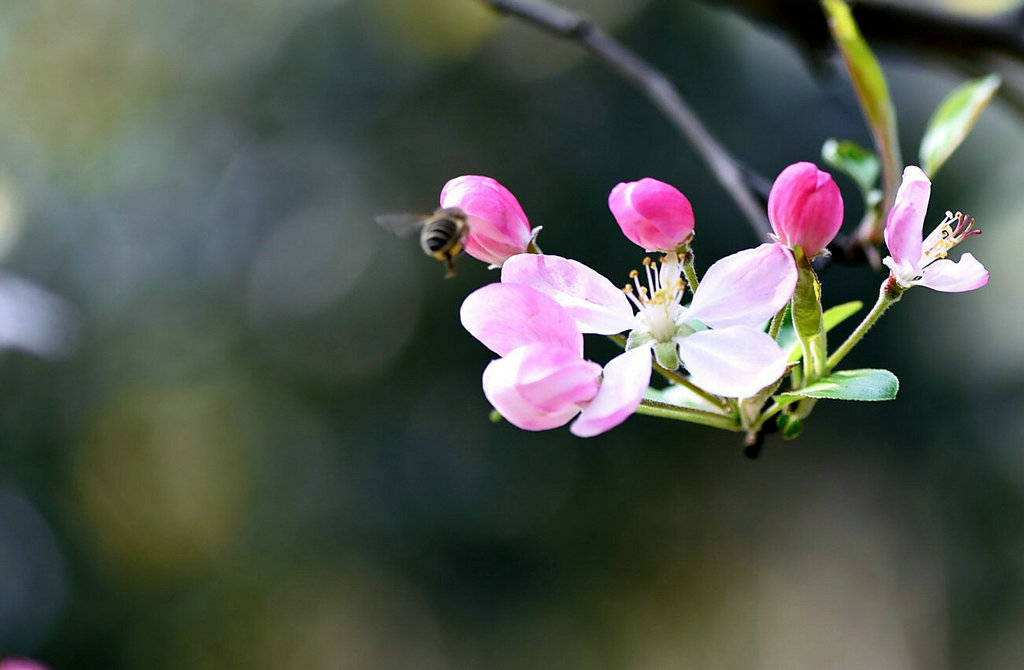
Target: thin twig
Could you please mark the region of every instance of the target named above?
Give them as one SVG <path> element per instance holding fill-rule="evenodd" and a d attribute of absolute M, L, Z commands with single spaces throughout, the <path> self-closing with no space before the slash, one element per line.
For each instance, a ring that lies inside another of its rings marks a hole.
<path fill-rule="evenodd" d="M 498 12 L 519 18 L 547 32 L 579 44 L 626 81 L 638 89 L 649 99 L 689 142 L 705 162 L 723 188 L 731 197 L 745 217 L 758 238 L 765 240 L 770 230 L 763 203 L 757 199 L 766 181 L 745 167 L 724 148 L 706 127 L 667 76 L 615 40 L 585 17 L 543 0 L 480 0 Z"/>

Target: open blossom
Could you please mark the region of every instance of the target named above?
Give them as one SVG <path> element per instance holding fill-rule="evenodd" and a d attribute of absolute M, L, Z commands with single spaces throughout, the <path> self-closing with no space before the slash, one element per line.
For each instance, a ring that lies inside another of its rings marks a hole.
<path fill-rule="evenodd" d="M 671 185 L 652 178 L 645 178 L 638 181 L 621 183 L 612 188 L 608 201 L 609 207 L 622 231 L 628 239 L 648 251 L 660 250 L 666 252 L 674 251 L 688 240 L 694 229 L 694 217 L 692 207 L 688 199 Z"/>
<path fill-rule="evenodd" d="M 914 165 L 904 169 L 903 180 L 897 192 L 895 204 L 890 212 L 884 234 L 886 243 L 891 255 L 883 260 L 897 283 L 904 289 L 919 284 L 942 292 L 962 292 L 979 288 L 988 282 L 989 272 L 969 253 L 964 253 L 958 263 L 945 258 L 948 251 L 968 237 L 981 232 L 973 227 L 974 220 L 959 213 L 946 212 L 946 218 L 924 239 L 923 227 L 932 184 L 922 170 Z"/>
<path fill-rule="evenodd" d="M 466 175 L 449 180 L 441 191 L 440 202 L 441 208 L 459 208 L 469 216 L 469 231 L 463 245 L 466 253 L 484 262 L 499 266 L 509 257 L 526 251 L 536 232 L 531 230 L 528 220 L 519 202 L 509 190 L 491 177 Z"/>
<path fill-rule="evenodd" d="M 497 283 L 482 287 L 468 296 L 461 307 L 461 320 L 466 329 L 501 358 L 491 362 L 483 373 L 484 394 L 498 412 L 513 425 L 528 430 L 546 430 L 564 425 L 578 415 L 570 430 L 577 436 L 588 437 L 604 432 L 624 421 L 639 405 L 650 380 L 650 366 L 631 365 L 630 361 L 640 356 L 649 359 L 647 352 L 626 352 L 603 367 L 583 359 L 583 337 L 571 313 L 546 294 L 528 286 L 508 283 Z"/>
<path fill-rule="evenodd" d="M 578 262 L 550 255 L 524 255 L 511 258 L 502 268 L 502 282 L 526 285 L 550 296 L 571 314 L 582 333 L 612 334 L 629 330 L 630 352 L 638 350 L 652 353 L 662 366 L 675 370 L 682 363 L 694 383 L 713 393 L 728 397 L 749 397 L 776 380 L 785 372 L 786 356 L 771 337 L 761 330 L 761 325 L 785 305 L 792 296 L 797 277 L 790 253 L 778 245 L 767 244 L 722 259 L 710 267 L 688 307 L 682 305 L 684 286 L 678 264 L 670 253 L 660 270 L 652 263 L 646 263 L 647 286 L 642 286 L 636 272 L 633 289 L 625 295 L 599 273 Z M 629 359 L 626 363 L 649 374 L 652 359 L 649 354 Z"/>
<path fill-rule="evenodd" d="M 843 217 L 843 203 L 840 191 L 830 174 L 819 169 L 810 162 L 798 162 L 787 167 L 778 175 L 769 193 L 768 206 L 768 216 L 776 238 L 779 242 L 788 247 L 800 246 L 807 257 L 811 258 L 821 253 L 839 231 Z"/>

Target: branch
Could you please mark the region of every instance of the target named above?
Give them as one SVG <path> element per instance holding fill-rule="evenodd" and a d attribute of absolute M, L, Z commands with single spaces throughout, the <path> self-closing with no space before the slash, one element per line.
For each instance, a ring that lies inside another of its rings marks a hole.
<path fill-rule="evenodd" d="M 725 149 L 703 124 L 688 103 L 665 75 L 615 40 L 585 17 L 543 0 L 480 0 L 498 12 L 514 16 L 556 36 L 575 42 L 646 96 L 691 144 L 744 215 L 758 239 L 766 240 L 769 230 L 763 199 L 766 180 L 744 166 Z"/>

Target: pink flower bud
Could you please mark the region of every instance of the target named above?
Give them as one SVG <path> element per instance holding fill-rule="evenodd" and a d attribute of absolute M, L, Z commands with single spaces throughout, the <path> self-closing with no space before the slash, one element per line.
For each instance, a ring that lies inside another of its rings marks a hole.
<path fill-rule="evenodd" d="M 609 206 L 618 224 L 628 239 L 648 251 L 672 251 L 683 244 L 694 231 L 694 217 L 690 201 L 679 191 L 670 185 L 652 178 L 645 178 L 638 181 L 618 184 L 612 190 L 609 196 Z"/>
<path fill-rule="evenodd" d="M 830 175 L 808 162 L 799 162 L 786 167 L 776 179 L 770 191 L 768 203 L 768 214 L 771 225 L 779 242 L 789 247 L 800 246 L 807 257 L 817 256 L 831 242 L 841 227 L 843 216 L 843 203 L 839 188 Z"/>
<path fill-rule="evenodd" d="M 484 262 L 499 266 L 509 257 L 526 252 L 532 236 L 530 226 L 521 206 L 509 190 L 490 177 L 467 175 L 450 180 L 441 191 L 440 203 L 442 208 L 459 208 L 469 216 L 469 230 L 464 246 L 466 253 Z"/>

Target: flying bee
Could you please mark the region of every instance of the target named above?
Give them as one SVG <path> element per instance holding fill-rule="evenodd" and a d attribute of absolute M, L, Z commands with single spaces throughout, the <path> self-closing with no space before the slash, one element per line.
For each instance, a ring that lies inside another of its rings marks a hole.
<path fill-rule="evenodd" d="M 427 255 L 443 262 L 446 268 L 446 279 L 455 275 L 455 259 L 463 250 L 463 245 L 469 230 L 468 216 L 463 210 L 456 208 L 440 208 L 430 215 L 402 214 L 392 214 L 377 216 L 376 221 L 384 227 L 400 235 L 410 234 L 418 229 L 420 233 L 420 246 Z"/>

